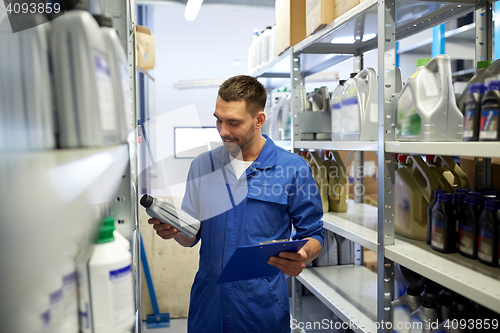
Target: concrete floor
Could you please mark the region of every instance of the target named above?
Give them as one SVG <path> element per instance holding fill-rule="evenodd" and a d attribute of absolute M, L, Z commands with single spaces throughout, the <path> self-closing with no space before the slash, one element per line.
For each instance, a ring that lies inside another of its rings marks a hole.
<path fill-rule="evenodd" d="M 163 328 L 159 328 L 147 329 L 146 323 L 147 322 L 143 321 L 143 332 L 154 333 L 186 333 L 187 331 L 187 319 L 183 318 L 184 319 L 171 319 L 170 322 L 170 327 Z"/>

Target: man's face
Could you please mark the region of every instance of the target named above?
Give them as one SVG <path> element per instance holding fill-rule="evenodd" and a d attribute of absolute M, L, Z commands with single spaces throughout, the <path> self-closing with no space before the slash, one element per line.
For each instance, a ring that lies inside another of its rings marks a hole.
<path fill-rule="evenodd" d="M 256 120 L 250 113 L 246 111 L 246 103 L 244 100 L 240 101 L 235 101 L 225 102 L 222 98 L 218 97 L 214 114 L 216 118 L 216 127 L 224 143 L 224 149 L 234 156 L 240 152 L 251 146 L 255 133 Z"/>

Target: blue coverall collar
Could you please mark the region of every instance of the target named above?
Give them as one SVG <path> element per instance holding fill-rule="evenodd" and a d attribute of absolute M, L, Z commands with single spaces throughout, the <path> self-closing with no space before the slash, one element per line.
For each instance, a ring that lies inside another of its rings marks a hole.
<path fill-rule="evenodd" d="M 266 141 L 264 146 L 256 160 L 252 164 L 251 168 L 263 170 L 277 166 L 276 165 L 276 145 L 267 134 L 262 134 Z M 230 163 L 229 153 L 222 147 L 222 148 L 219 152 L 219 156 L 220 160 L 224 165 Z"/>

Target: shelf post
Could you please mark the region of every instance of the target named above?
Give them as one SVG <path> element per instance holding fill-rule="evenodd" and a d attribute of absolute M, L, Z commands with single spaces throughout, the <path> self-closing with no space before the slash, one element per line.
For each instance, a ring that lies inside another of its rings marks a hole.
<path fill-rule="evenodd" d="M 395 80 L 395 0 L 378 0 L 378 72 L 379 76 L 378 89 L 379 128 L 378 135 L 378 238 L 377 293 L 377 323 L 383 323 L 392 322 L 391 300 L 393 300 L 394 290 L 393 274 L 394 268 L 393 262 L 385 258 L 385 245 L 394 245 L 394 168 L 395 160 L 393 154 L 385 152 L 385 142 L 395 140 L 395 117 L 396 113 Z M 390 332 L 387 326 L 379 327 L 378 332 Z"/>
<path fill-rule="evenodd" d="M 298 116 L 301 111 L 304 96 L 302 96 L 302 89 L 303 79 L 301 74 L 300 63 L 300 52 L 294 53 L 292 51 L 290 59 L 291 63 L 290 69 L 291 67 L 291 95 L 292 93 L 291 106 L 292 113 L 291 122 L 291 147 L 293 152 L 296 141 L 301 141 L 301 134 L 298 129 Z"/>

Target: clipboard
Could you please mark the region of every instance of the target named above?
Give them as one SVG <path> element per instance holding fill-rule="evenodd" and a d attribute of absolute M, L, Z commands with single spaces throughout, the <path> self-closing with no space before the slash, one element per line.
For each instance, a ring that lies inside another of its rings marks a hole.
<path fill-rule="evenodd" d="M 280 252 L 298 252 L 309 239 L 301 239 L 303 240 L 281 241 L 249 246 L 238 247 L 233 254 L 221 272 L 217 279 L 216 284 L 221 283 L 260 278 L 275 275 L 281 271 L 278 268 L 267 263 L 268 259 L 272 256 L 278 256 Z"/>

